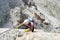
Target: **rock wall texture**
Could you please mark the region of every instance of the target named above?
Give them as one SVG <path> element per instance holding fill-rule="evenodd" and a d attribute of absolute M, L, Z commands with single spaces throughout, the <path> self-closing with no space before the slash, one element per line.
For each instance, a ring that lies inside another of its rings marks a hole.
<path fill-rule="evenodd" d="M 15 39 L 18 35 L 19 33 L 20 35 L 21 31 L 14 29 L 10 29 L 5 31 L 1 33 L 0 34 L 0 40 L 15 40 Z M 3 28 L 3 30 L 4 30 L 4 29 Z M 21 35 L 22 35 L 22 34 L 21 33 Z"/>
<path fill-rule="evenodd" d="M 58 33 L 52 33 L 44 32 L 44 31 L 39 29 L 35 29 L 35 32 L 30 32 L 24 33 L 23 30 L 25 29 L 10 29 L 2 33 L 0 33 L 0 40 L 60 40 L 60 34 Z M 3 28 L 3 30 L 4 30 L 4 29 Z"/>
<path fill-rule="evenodd" d="M 22 0 L 0 0 L 0 27 L 3 27 L 1 26 L 5 24 L 3 23 L 7 23 L 7 22 L 10 18 L 10 10 L 16 7 L 16 6 L 20 6 L 22 4 L 21 1 Z"/>
<path fill-rule="evenodd" d="M 38 1 L 34 0 L 0 0 L 0 6 L 1 4 L 0 9 L 0 27 L 8 27 L 9 25 L 9 28 L 11 24 L 12 26 L 10 27 L 15 27 L 20 23 L 24 21 L 24 19 L 28 18 L 29 17 L 34 18 L 35 24 L 35 28 L 37 28 L 42 29 L 42 28 L 46 30 L 47 28 L 47 31 L 56 30 L 54 31 L 59 30 L 60 26 L 60 20 L 59 22 L 60 18 L 59 16 L 60 16 L 59 12 L 60 13 L 59 7 L 60 8 L 59 2 L 60 2 L 59 0 L 36 0 Z M 7 26 L 7 24 L 8 24 L 8 25 Z"/>
<path fill-rule="evenodd" d="M 24 34 L 22 30 L 16 29 L 10 29 L 4 32 L 0 33 L 0 40 L 60 40 L 60 0 L 0 0 L 0 29 L 1 27 L 6 28 L 14 28 L 21 23 L 27 18 L 30 17 L 34 19 L 34 23 L 35 29 L 40 29 L 35 31 L 37 32 L 32 32 L 34 33 L 31 32 L 25 33 Z M 49 32 L 51 33 L 48 33 Z"/>

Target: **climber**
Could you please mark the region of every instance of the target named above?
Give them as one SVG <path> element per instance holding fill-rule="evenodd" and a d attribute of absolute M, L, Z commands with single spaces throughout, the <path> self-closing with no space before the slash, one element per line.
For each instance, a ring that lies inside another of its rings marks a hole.
<path fill-rule="evenodd" d="M 26 27 L 29 27 L 23 31 L 26 32 L 32 31 L 33 33 L 34 29 L 34 22 L 33 18 L 28 18 L 26 19 L 20 24 L 15 28 L 18 28 L 22 26 L 22 25 L 26 25 Z"/>

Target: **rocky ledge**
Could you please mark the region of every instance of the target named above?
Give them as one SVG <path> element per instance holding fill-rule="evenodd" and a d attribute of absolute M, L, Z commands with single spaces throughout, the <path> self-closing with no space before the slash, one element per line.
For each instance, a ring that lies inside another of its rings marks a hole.
<path fill-rule="evenodd" d="M 24 33 L 23 30 L 25 29 L 11 29 L 7 30 L 2 33 L 0 33 L 0 40 L 60 40 L 60 34 L 58 33 L 50 33 L 52 32 L 48 33 L 50 32 L 44 32 L 44 31 L 39 29 L 35 29 L 35 31 L 33 32 L 28 32 Z M 3 28 L 3 30 L 4 30 L 4 29 Z"/>

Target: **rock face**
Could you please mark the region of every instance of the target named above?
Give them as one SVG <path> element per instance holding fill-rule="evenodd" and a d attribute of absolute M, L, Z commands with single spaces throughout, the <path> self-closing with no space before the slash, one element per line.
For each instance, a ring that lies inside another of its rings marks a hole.
<path fill-rule="evenodd" d="M 1 33 L 0 34 L 0 40 L 60 40 L 60 34 L 58 33 L 52 33 L 44 32 L 44 31 L 39 29 L 35 29 L 35 32 L 30 32 L 24 33 L 23 30 L 25 29 L 11 29 L 7 30 L 5 32 Z M 4 30 L 3 28 L 2 30 Z"/>
<path fill-rule="evenodd" d="M 6 27 L 11 28 L 11 27 L 14 28 L 21 23 L 27 18 L 30 17 L 34 19 L 34 25 L 35 29 L 40 29 L 35 31 L 37 32 L 35 32 L 31 33 L 33 32 L 23 33 L 23 31 L 18 29 L 19 30 L 15 29 L 10 29 L 7 31 L 0 33 L 0 40 L 60 40 L 60 33 L 59 35 L 60 31 L 60 1 L 58 0 L 0 0 L 0 28 L 3 27 L 4 28 L 8 28 Z M 50 32 L 52 33 L 47 33 Z"/>
<path fill-rule="evenodd" d="M 16 27 L 19 23 L 23 22 L 25 18 L 25 19 L 29 17 L 34 18 L 34 21 L 35 21 L 35 28 L 43 29 L 42 28 L 46 30 L 47 29 L 47 31 L 55 30 L 56 31 L 56 30 L 59 30 L 60 27 L 59 26 L 60 26 L 60 21 L 59 20 L 60 20 L 60 17 L 59 16 L 60 16 L 59 12 L 60 13 L 59 8 L 60 8 L 60 6 L 59 6 L 59 0 L 56 1 L 56 0 L 38 0 L 36 1 L 36 0 L 27 0 L 25 1 L 25 0 L 0 0 L 0 5 L 2 6 L 0 8 L 1 10 L 0 10 L 0 14 L 1 16 L 0 16 L 0 26 L 4 25 L 4 23 L 6 23 L 5 25 L 7 26 L 6 24 L 9 23 L 10 26 L 12 24 L 12 27 Z M 9 23 L 10 21 L 11 23 Z M 6 22 L 8 22 L 6 23 Z M 50 29 L 50 30 L 49 29 Z"/>
<path fill-rule="evenodd" d="M 10 17 L 10 10 L 16 7 L 21 5 L 23 3 L 22 0 L 0 0 L 0 27 L 3 27 L 4 23 L 8 23 L 6 22 L 9 21 Z"/>
<path fill-rule="evenodd" d="M 7 20 L 9 15 L 10 8 L 9 7 L 8 0 L 3 1 L 5 0 L 0 0 L 0 27 L 5 23 L 6 23 Z"/>
<path fill-rule="evenodd" d="M 25 35 L 21 37 L 17 37 L 16 40 L 59 40 L 59 36 L 57 34 L 53 33 L 45 33 L 41 31 L 40 32 L 32 33 L 31 32 L 29 33 L 23 34 Z M 59 33 L 59 35 L 60 35 L 60 34 Z"/>

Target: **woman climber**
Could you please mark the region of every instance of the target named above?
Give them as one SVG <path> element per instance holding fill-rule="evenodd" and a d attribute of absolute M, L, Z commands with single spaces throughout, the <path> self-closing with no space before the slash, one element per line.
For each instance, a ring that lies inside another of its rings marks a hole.
<path fill-rule="evenodd" d="M 22 27 L 24 25 L 27 27 L 29 27 L 23 31 L 26 32 L 32 31 L 33 33 L 34 29 L 34 22 L 33 18 L 29 18 L 25 19 L 21 24 L 19 24 L 16 28 Z"/>

